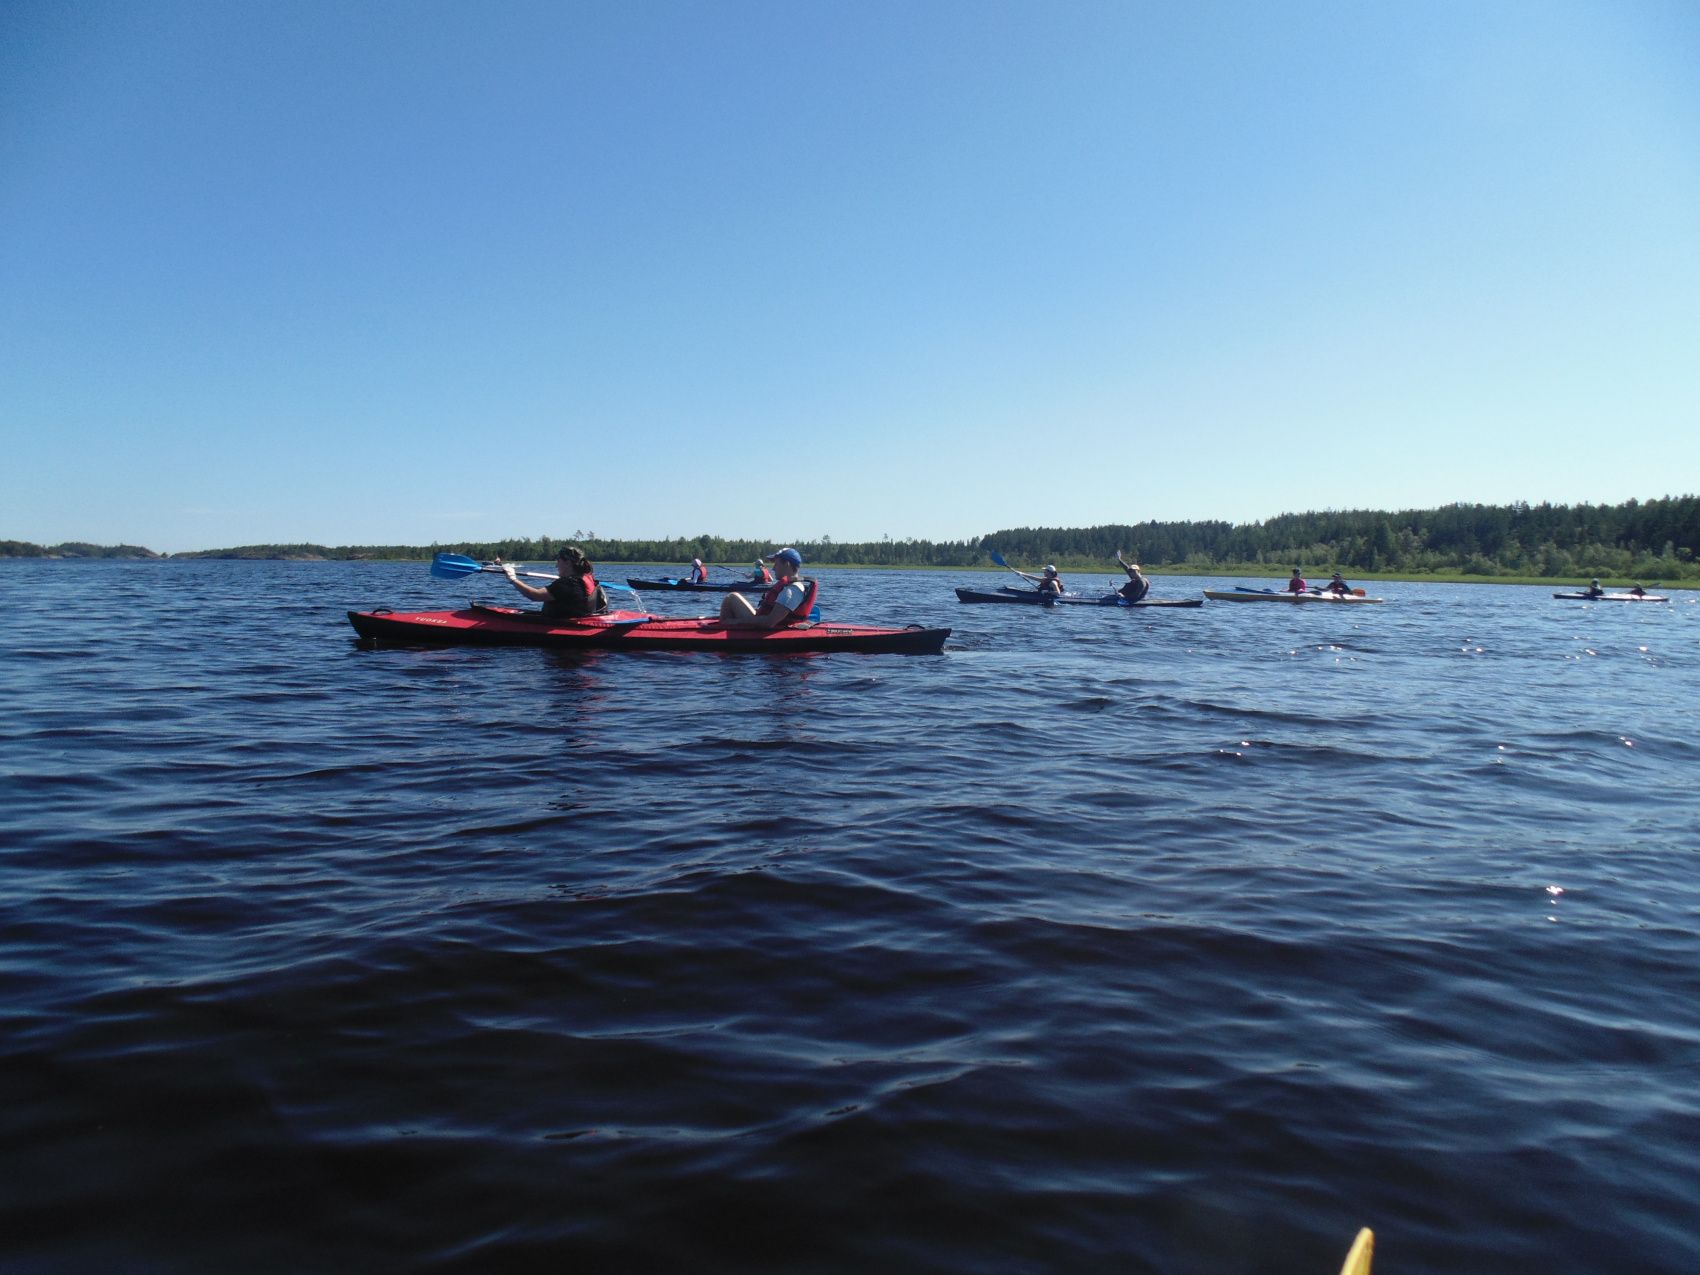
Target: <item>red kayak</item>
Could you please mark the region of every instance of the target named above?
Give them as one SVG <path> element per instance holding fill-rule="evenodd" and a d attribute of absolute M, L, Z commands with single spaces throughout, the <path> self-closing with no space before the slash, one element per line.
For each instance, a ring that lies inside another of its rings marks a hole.
<path fill-rule="evenodd" d="M 766 654 L 845 651 L 868 653 L 939 654 L 951 629 L 899 628 L 825 622 L 799 624 L 772 630 L 726 626 L 716 618 L 676 618 L 619 610 L 592 617 L 561 619 L 514 608 L 474 605 L 460 610 L 406 613 L 382 609 L 348 612 L 349 621 L 366 644 L 461 644 L 542 646 L 573 649 L 682 650 Z"/>

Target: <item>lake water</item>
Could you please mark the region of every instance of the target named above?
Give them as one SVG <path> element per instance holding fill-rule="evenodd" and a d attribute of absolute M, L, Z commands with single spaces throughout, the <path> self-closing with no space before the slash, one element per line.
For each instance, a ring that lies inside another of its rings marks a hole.
<path fill-rule="evenodd" d="M 344 610 L 515 600 L 501 580 L 434 581 L 422 563 L 0 563 L 0 1269 L 19 1271 L 425 1270 L 1334 1272 L 1359 1225 L 1376 1228 L 1378 1271 L 1700 1271 L 1700 606 L 1560 603 L 1540 588 L 1381 583 L 1387 606 L 1114 611 L 958 605 L 951 587 L 1004 583 L 984 573 L 820 572 L 830 618 L 954 627 L 943 656 L 758 656 L 356 648 Z M 694 615 L 716 599 L 646 595 L 655 610 Z M 1154 597 L 1233 583 L 1158 576 Z"/>

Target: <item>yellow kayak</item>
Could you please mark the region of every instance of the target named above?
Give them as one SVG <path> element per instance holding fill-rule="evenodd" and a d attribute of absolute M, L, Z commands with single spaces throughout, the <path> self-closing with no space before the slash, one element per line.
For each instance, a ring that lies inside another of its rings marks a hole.
<path fill-rule="evenodd" d="M 1366 1227 L 1359 1231 L 1341 1269 L 1340 1275 L 1370 1275 L 1374 1243 L 1374 1236 L 1372 1230 Z"/>

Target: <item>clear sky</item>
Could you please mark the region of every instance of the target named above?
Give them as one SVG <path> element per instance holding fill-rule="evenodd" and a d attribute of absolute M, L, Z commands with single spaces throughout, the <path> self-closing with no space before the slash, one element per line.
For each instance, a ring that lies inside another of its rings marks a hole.
<path fill-rule="evenodd" d="M 1307 509 L 1620 500 L 1700 492 L 1700 5 L 1687 0 L 1322 2 L 902 0 L 403 2 L 9 0 L 0 19 L 0 538 L 139 543 L 164 552 L 268 542 L 423 543 L 528 535 L 968 538 L 1002 527 L 1208 518 L 1249 521 Z"/>

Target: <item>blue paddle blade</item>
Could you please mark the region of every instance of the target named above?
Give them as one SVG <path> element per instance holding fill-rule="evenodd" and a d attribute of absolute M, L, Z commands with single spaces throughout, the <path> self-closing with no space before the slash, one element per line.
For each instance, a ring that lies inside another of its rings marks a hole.
<path fill-rule="evenodd" d="M 477 573 L 482 570 L 481 564 L 471 558 L 460 555 L 440 553 L 434 557 L 431 567 L 431 575 L 441 578 L 459 578 L 469 574 Z"/>
<path fill-rule="evenodd" d="M 1004 567 L 1008 567 L 1007 563 L 1001 554 L 996 551 L 991 551 L 990 556 L 993 562 L 997 565 Z"/>

